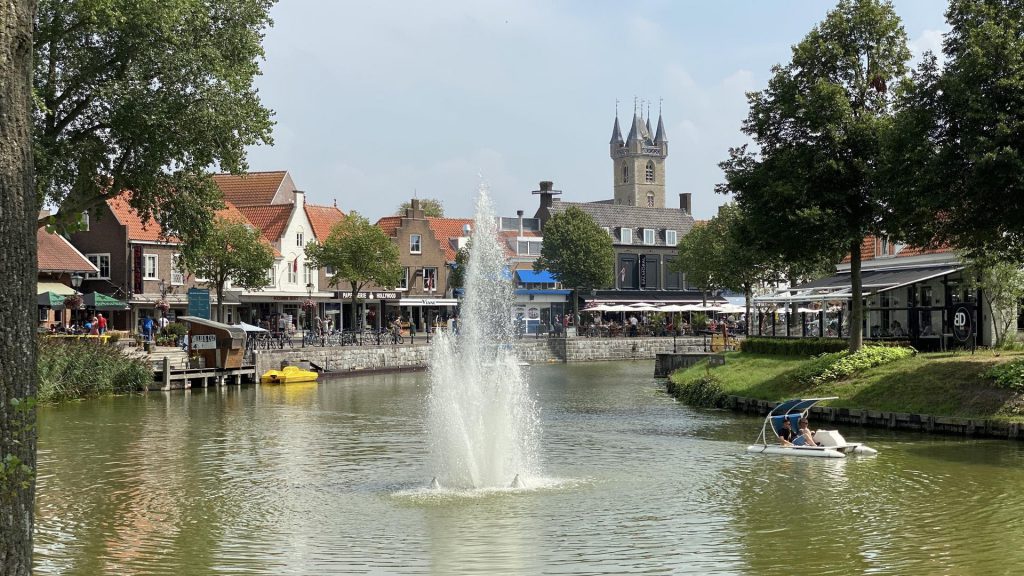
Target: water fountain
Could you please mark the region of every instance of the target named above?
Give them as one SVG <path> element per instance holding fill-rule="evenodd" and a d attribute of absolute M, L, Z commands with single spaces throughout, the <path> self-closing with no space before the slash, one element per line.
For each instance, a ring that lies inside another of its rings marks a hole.
<path fill-rule="evenodd" d="M 525 488 L 529 486 L 531 478 L 539 478 L 538 461 L 539 430 L 537 408 L 529 394 L 526 378 L 513 347 L 514 330 L 512 312 L 514 292 L 492 205 L 486 188 L 481 186 L 476 208 L 469 263 L 465 275 L 465 298 L 461 305 L 457 335 L 440 333 L 432 345 L 430 362 L 429 433 L 434 478 L 430 486 L 451 489 Z"/>

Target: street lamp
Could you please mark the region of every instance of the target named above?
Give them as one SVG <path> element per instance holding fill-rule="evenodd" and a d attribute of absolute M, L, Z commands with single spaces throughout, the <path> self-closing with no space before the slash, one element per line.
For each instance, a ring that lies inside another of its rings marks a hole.
<path fill-rule="evenodd" d="M 74 291 L 74 295 L 78 296 L 80 287 L 84 278 L 80 273 L 76 273 L 71 276 L 71 283 Z M 69 321 L 73 324 L 74 323 L 73 310 L 70 315 Z"/>
<path fill-rule="evenodd" d="M 311 296 L 313 288 L 313 284 L 310 282 L 306 284 L 307 294 L 307 300 L 304 304 L 305 313 L 305 321 L 303 329 L 303 347 L 307 346 L 306 345 L 306 341 L 305 332 L 308 330 L 310 322 L 310 312 L 313 308 L 306 308 L 305 304 L 308 304 L 311 300 Z"/>

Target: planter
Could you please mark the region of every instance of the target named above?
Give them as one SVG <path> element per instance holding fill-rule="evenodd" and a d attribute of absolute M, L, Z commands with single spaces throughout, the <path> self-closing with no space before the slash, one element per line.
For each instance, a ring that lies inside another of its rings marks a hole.
<path fill-rule="evenodd" d="M 205 369 L 205 358 L 200 357 L 198 358 L 193 358 L 189 359 L 189 369 Z"/>

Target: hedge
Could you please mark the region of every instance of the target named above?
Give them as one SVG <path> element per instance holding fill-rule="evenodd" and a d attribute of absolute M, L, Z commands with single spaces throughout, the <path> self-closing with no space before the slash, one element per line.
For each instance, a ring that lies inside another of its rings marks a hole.
<path fill-rule="evenodd" d="M 746 353 L 791 356 L 815 356 L 828 353 L 841 352 L 850 346 L 847 340 L 832 338 L 779 338 L 749 337 L 742 341 L 740 347 L 741 351 Z"/>

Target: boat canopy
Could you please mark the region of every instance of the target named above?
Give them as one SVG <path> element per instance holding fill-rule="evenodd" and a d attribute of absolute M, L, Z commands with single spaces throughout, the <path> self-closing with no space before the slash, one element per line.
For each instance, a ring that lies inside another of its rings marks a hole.
<path fill-rule="evenodd" d="M 769 417 L 776 416 L 794 414 L 800 414 L 822 401 L 836 399 L 839 397 L 825 397 L 821 398 L 801 399 L 794 399 L 783 401 L 770 411 Z"/>

